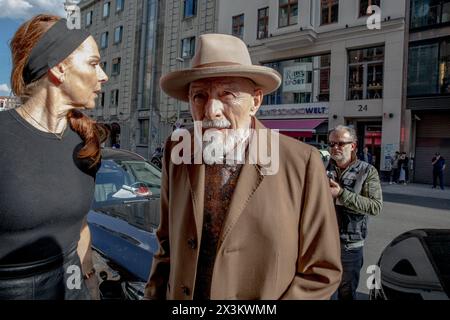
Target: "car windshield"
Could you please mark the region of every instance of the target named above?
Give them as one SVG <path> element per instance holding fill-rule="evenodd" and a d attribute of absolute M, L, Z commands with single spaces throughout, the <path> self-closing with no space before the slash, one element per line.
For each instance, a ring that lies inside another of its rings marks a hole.
<path fill-rule="evenodd" d="M 157 168 L 145 161 L 133 160 L 103 160 L 102 165 L 96 176 L 96 182 L 94 199 L 94 203 L 98 206 L 113 205 L 124 201 L 133 200 L 146 199 L 152 196 L 159 197 L 160 193 L 161 177 L 161 172 Z"/>

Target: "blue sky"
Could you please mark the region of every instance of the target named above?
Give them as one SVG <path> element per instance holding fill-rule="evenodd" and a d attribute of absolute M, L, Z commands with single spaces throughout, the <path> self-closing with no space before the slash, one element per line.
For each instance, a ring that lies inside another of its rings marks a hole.
<path fill-rule="evenodd" d="M 0 62 L 0 85 L 3 85 L 3 89 L 5 84 L 10 88 L 10 83 L 11 61 L 11 57 L 9 48 L 8 44 L 14 33 L 16 29 L 17 29 L 21 22 L 20 20 L 12 19 L 0 18 Z M 7 92 L 6 92 L 0 88 L 0 95 L 7 95 Z"/>
<path fill-rule="evenodd" d="M 9 42 L 17 29 L 22 23 L 37 13 L 50 13 L 62 16 L 64 15 L 64 4 L 65 0 L 0 0 L 0 84 L 0 95 L 9 95 L 11 64 L 11 56 L 9 46 Z"/>

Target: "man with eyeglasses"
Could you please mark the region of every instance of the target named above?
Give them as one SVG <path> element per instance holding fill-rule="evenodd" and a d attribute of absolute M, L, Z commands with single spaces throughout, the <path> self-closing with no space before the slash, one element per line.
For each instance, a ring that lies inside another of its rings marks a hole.
<path fill-rule="evenodd" d="M 334 298 L 341 300 L 355 300 L 360 271 L 363 265 L 363 248 L 367 233 L 368 217 L 378 215 L 382 208 L 382 191 L 378 173 L 374 166 L 366 162 L 358 160 L 356 155 L 357 141 L 356 133 L 353 128 L 339 125 L 329 132 L 329 146 L 332 159 L 327 168 L 327 173 L 330 180 L 330 190 L 335 201 L 341 244 L 341 259 L 343 270 L 342 280 Z"/>

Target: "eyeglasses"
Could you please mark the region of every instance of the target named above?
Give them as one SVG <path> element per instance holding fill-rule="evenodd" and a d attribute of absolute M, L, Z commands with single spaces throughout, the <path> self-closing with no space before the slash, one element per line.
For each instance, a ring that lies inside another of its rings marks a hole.
<path fill-rule="evenodd" d="M 345 146 L 346 145 L 353 143 L 353 141 L 341 141 L 337 142 L 329 142 L 329 146 L 330 148 L 334 148 L 335 146 L 339 146 L 341 148 Z"/>

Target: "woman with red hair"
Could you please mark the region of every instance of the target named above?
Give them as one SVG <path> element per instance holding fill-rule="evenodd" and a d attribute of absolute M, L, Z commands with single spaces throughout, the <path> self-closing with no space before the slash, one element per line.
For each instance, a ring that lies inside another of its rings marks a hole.
<path fill-rule="evenodd" d="M 81 112 L 85 109 L 93 109 L 102 84 L 109 79 L 99 65 L 100 57 L 96 41 L 84 30 L 70 30 L 65 19 L 50 15 L 38 15 L 21 25 L 10 42 L 13 65 L 11 80 L 13 93 L 22 99 L 22 104 L 19 108 L 0 113 L 0 166 L 1 170 L 0 191 L 0 299 L 91 299 L 87 284 L 95 280 L 90 247 L 90 235 L 86 219 L 93 197 L 95 185 L 95 176 L 101 161 L 100 144 L 106 137 L 107 131 Z"/>

